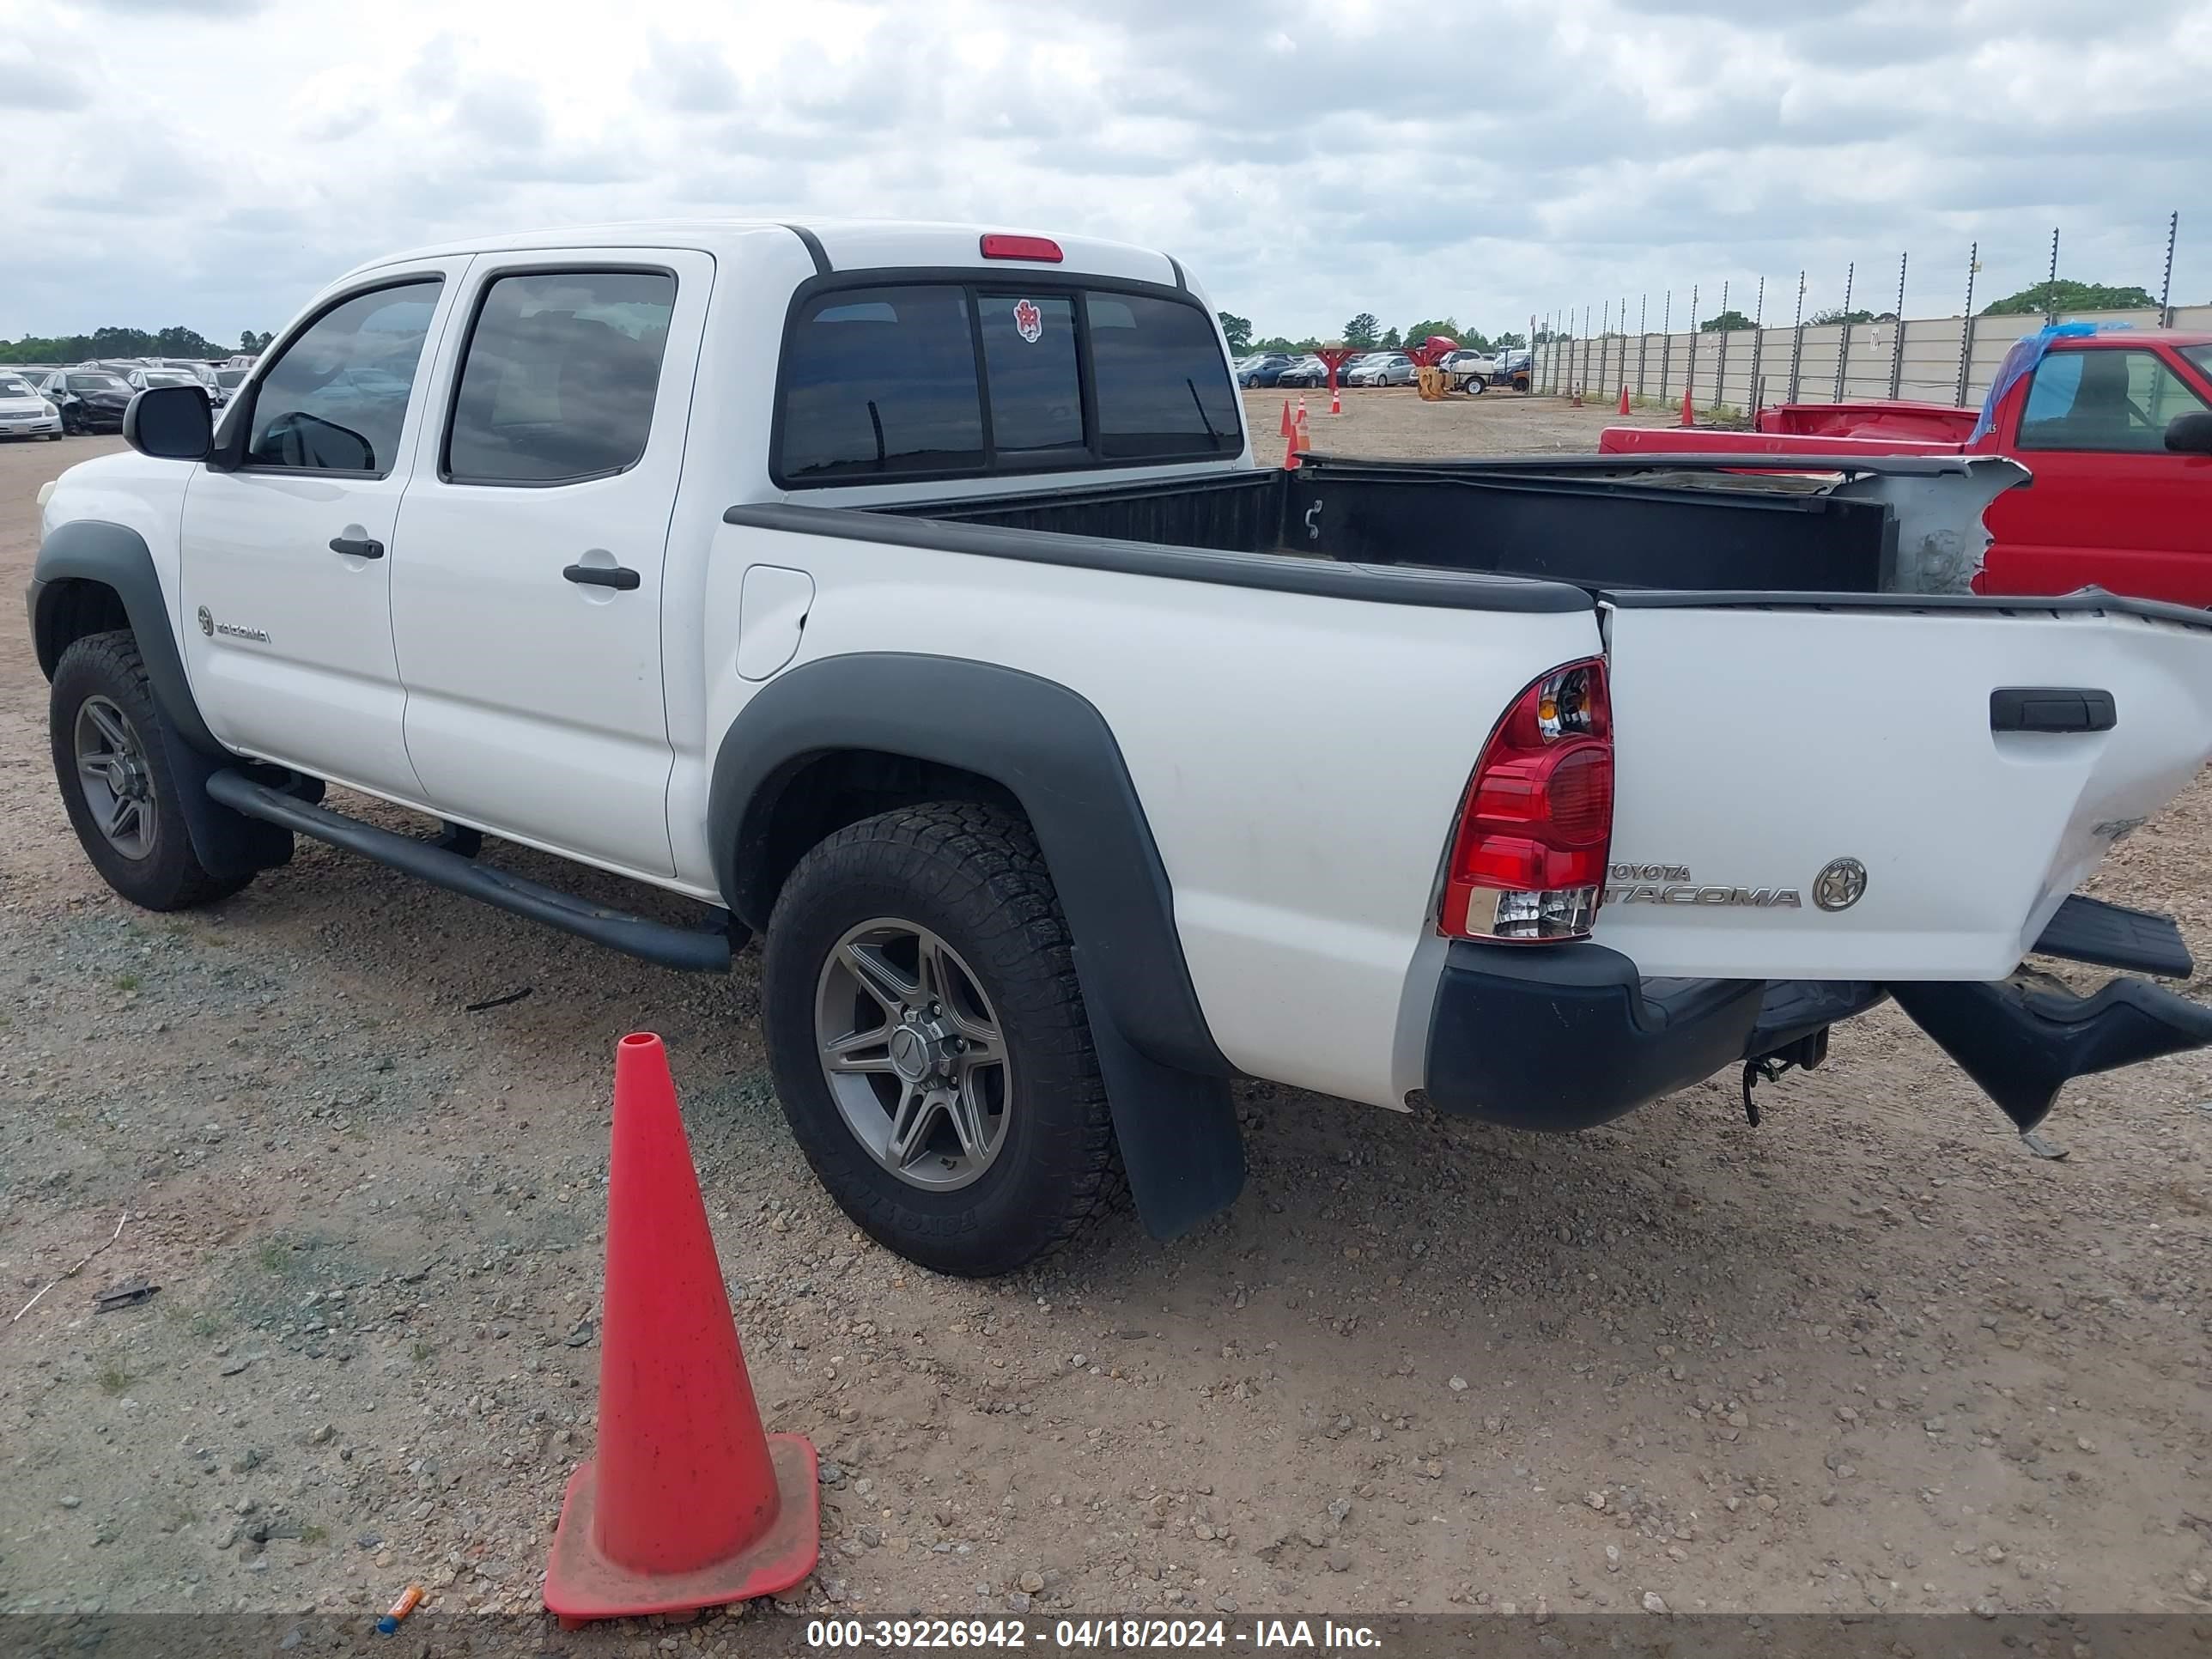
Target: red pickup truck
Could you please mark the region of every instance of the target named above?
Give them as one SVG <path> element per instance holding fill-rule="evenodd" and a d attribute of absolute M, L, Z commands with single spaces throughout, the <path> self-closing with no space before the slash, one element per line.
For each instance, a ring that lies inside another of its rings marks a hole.
<path fill-rule="evenodd" d="M 1996 453 L 2015 460 L 2033 474 L 2029 483 L 1998 496 L 1984 517 L 1992 540 L 1974 589 L 1990 594 L 2056 595 L 2093 585 L 2121 594 L 2212 607 L 2212 335 L 2160 331 L 2097 331 L 2066 324 L 2023 340 L 2006 361 L 1983 410 L 1898 401 L 1784 405 L 1763 413 L 1753 432 L 1608 428 L 1600 448 L 1613 453 Z"/>

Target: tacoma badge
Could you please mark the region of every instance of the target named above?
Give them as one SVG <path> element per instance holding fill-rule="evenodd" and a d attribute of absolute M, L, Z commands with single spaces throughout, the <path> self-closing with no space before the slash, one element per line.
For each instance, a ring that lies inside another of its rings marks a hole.
<path fill-rule="evenodd" d="M 1802 908 L 1802 898 L 1797 890 L 1697 884 L 1687 866 L 1662 863 L 1613 863 L 1609 867 L 1609 884 L 1602 895 L 1603 903 L 1692 905 L 1747 908 Z"/>

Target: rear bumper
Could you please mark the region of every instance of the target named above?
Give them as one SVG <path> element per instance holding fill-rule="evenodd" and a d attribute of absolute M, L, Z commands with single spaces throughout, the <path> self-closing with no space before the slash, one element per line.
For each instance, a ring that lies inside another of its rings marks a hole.
<path fill-rule="evenodd" d="M 1629 957 L 1595 944 L 1529 947 L 1454 941 L 1431 1008 L 1425 1091 L 1437 1109 L 1528 1131 L 1569 1132 L 1590 1127 L 1748 1059 L 1790 1056 L 1798 1043 L 1890 998 L 2025 1132 L 2040 1124 L 2071 1079 L 2212 1044 L 2212 1009 L 2139 979 L 2116 977 L 2094 995 L 1974 981 L 1904 983 L 1641 979 Z"/>
<path fill-rule="evenodd" d="M 1425 1091 L 1439 1110 L 1527 1130 L 1568 1133 L 1610 1121 L 1657 1097 L 1698 1081 L 1742 1059 L 1760 1012 L 1766 985 L 1757 981 L 1644 980 L 1629 957 L 1594 943 L 1528 947 L 1457 941 L 1451 945 L 1432 1006 Z"/>

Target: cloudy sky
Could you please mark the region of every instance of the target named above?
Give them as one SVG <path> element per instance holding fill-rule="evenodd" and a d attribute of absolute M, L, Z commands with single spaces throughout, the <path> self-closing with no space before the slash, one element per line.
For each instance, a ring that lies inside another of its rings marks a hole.
<path fill-rule="evenodd" d="M 2040 278 L 2053 224 L 2063 226 L 2063 275 L 2157 288 L 2168 211 L 2182 212 L 2176 303 L 2212 297 L 2212 0 L 1486 0 L 1479 7 L 1374 0 L 1023 0 L 580 4 L 562 0 L 0 0 L 0 211 L 8 225 L 0 335 L 184 323 L 220 339 L 280 325 L 313 288 L 364 257 L 477 231 L 668 214 L 940 217 L 1111 235 L 1170 250 L 1263 333 L 1331 332 L 1358 309 L 1395 325 L 1443 313 L 1494 331 L 1556 307 L 1605 301 L 1674 287 L 1678 325 L 1693 282 L 1710 316 L 1724 278 L 1742 310 L 1763 272 L 1768 317 L 1787 319 L 1802 266 L 1810 309 L 1840 301 L 1847 261 L 1875 310 L 1893 304 L 1900 251 L 1911 253 L 1908 316 L 1958 309 L 1969 241 L 1981 240 L 1984 298 Z"/>

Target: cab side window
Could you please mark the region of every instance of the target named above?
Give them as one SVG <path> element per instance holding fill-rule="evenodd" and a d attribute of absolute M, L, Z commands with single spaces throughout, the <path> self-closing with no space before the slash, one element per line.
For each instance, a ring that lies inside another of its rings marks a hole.
<path fill-rule="evenodd" d="M 250 467 L 315 470 L 382 476 L 395 465 L 402 427 L 441 284 L 428 278 L 357 294 L 325 313 L 288 345 L 264 376 L 255 397 L 244 463 Z"/>
<path fill-rule="evenodd" d="M 622 472 L 641 459 L 648 439 L 676 291 L 676 279 L 665 272 L 585 270 L 502 276 L 487 285 L 467 344 L 445 453 L 445 476 L 458 483 L 541 485 L 568 483 Z"/>
<path fill-rule="evenodd" d="M 2038 364 L 2021 422 L 2020 447 L 2024 450 L 2162 453 L 2166 428 L 2177 416 L 2204 410 L 2205 403 L 2152 351 L 2145 349 L 2097 349 L 2051 352 Z"/>

